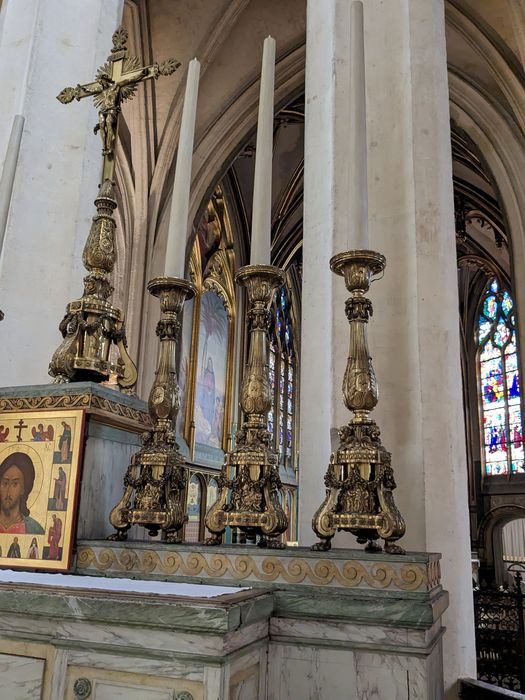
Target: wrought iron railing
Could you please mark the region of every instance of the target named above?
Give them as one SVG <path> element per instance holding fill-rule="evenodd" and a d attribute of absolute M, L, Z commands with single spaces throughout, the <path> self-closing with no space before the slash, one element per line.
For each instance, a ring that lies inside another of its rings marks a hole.
<path fill-rule="evenodd" d="M 525 691 L 525 646 L 523 604 L 523 596 L 521 588 L 522 574 L 525 568 L 522 564 L 513 564 L 508 570 L 514 574 L 512 587 L 483 586 L 474 591 L 474 606 L 477 664 L 477 675 L 479 680 L 514 691 Z"/>

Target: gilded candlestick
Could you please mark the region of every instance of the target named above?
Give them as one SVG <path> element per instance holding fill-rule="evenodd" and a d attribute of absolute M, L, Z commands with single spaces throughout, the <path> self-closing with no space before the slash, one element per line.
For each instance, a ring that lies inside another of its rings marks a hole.
<path fill-rule="evenodd" d="M 153 537 L 160 529 L 164 531 L 168 542 L 182 542 L 181 530 L 187 520 L 185 503 L 186 475 L 185 463 L 175 439 L 174 428 L 180 405 L 180 392 L 176 372 L 176 346 L 180 330 L 179 318 L 185 300 L 195 295 L 195 289 L 192 283 L 182 279 L 171 277 L 160 277 L 149 281 L 148 291 L 160 299 L 161 317 L 156 329 L 160 342 L 160 351 L 158 367 L 150 393 L 148 405 L 154 428 L 142 436 L 143 448 L 133 456 L 124 479 L 124 494 L 110 514 L 110 522 L 118 532 L 109 539 L 126 539 L 127 530 L 135 523 L 144 526 Z"/>
<path fill-rule="evenodd" d="M 218 480 L 219 486 L 218 498 L 207 513 L 205 520 L 207 529 L 212 533 L 206 544 L 219 544 L 223 533 L 228 525 L 252 535 L 259 535 L 259 545 L 279 548 L 285 546 L 280 541 L 280 535 L 287 530 L 288 520 L 279 500 L 279 493 L 282 487 L 279 475 L 278 455 L 270 449 L 270 434 L 268 430 L 268 414 L 271 408 L 271 399 L 268 364 L 268 340 L 269 308 L 275 292 L 284 282 L 284 272 L 278 268 L 268 265 L 249 265 L 240 269 L 236 277 L 237 283 L 246 287 L 249 301 L 250 342 L 249 355 L 242 382 L 240 402 L 244 415 L 242 427 L 237 431 L 235 448 L 226 454 L 224 464 Z"/>
<path fill-rule="evenodd" d="M 384 271 L 386 260 L 381 254 L 368 250 L 352 250 L 335 256 L 330 260 L 331 271 L 344 277 L 350 296 L 346 303 L 346 314 L 350 324 L 350 344 L 348 361 L 343 381 L 343 393 L 345 404 L 354 415 L 350 422 L 339 430 L 339 447 L 332 453 L 325 479 L 326 497 L 312 519 L 312 526 L 320 541 L 312 549 L 325 550 L 331 548 L 331 540 L 338 530 L 348 531 L 357 536 L 358 543 L 367 543 L 367 549 L 372 551 L 381 549 L 376 540 L 380 538 L 385 541 L 385 551 L 392 553 L 404 553 L 404 549 L 393 543 L 405 534 L 405 523 L 395 504 L 392 492 L 396 487 L 390 454 L 381 443 L 379 427 L 369 415 L 378 403 L 378 387 L 368 347 L 367 332 L 368 321 L 373 312 L 371 301 L 365 296 L 373 280 Z"/>

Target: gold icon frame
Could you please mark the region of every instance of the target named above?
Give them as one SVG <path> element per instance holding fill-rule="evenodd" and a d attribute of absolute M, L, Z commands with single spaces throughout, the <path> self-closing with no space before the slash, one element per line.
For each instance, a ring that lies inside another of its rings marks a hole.
<path fill-rule="evenodd" d="M 71 410 L 0 412 L 0 568 L 23 568 L 37 570 L 65 571 L 70 568 L 78 510 L 81 465 L 83 454 L 85 410 Z M 12 462 L 17 462 L 16 456 L 5 462 L 13 454 L 28 456 L 18 458 L 19 472 L 11 470 L 7 477 L 19 477 L 22 471 L 22 480 L 31 483 L 32 473 L 34 477 L 28 495 L 24 491 L 14 507 L 20 517 L 6 529 L 5 518 L 9 519 L 1 503 L 4 497 L 11 502 L 18 496 L 8 496 L 9 478 L 3 479 Z"/>

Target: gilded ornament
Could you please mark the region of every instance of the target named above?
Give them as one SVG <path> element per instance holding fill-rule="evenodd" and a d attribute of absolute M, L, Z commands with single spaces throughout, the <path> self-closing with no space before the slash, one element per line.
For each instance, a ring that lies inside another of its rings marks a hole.
<path fill-rule="evenodd" d="M 227 581 L 285 584 L 326 587 L 349 589 L 366 586 L 378 590 L 392 590 L 408 592 L 424 592 L 431 591 L 440 585 L 441 578 L 439 560 L 430 558 L 427 562 L 366 560 L 339 558 L 323 558 L 316 554 L 305 552 L 304 556 L 278 556 L 261 552 L 256 554 L 238 553 L 234 548 L 227 552 L 204 552 L 180 549 L 167 552 L 160 549 L 133 549 L 129 546 L 105 548 L 81 543 L 78 548 L 77 566 L 80 571 L 99 572 L 109 572 L 113 574 L 132 573 L 137 575 L 156 574 L 173 579 L 195 577 L 200 580 L 209 578 Z"/>
<path fill-rule="evenodd" d="M 113 270 L 115 262 L 115 235 L 116 223 L 112 215 L 117 206 L 114 190 L 115 145 L 122 102 L 133 97 L 142 81 L 172 74 L 180 65 L 174 58 L 142 68 L 137 58 L 127 56 L 127 31 L 121 26 L 113 35 L 113 48 L 105 64 L 99 68 L 94 82 L 63 89 L 56 98 L 65 104 L 91 96 L 98 111 L 98 122 L 93 131 L 101 135 L 103 162 L 101 183 L 95 203 L 97 212 L 93 219 L 83 254 L 83 263 L 89 273 L 84 280 L 84 293 L 81 299 L 71 302 L 59 327 L 63 337 L 62 343 L 53 355 L 49 367 L 49 372 L 55 383 L 87 380 L 102 381 L 114 373 L 122 390 L 132 392 L 137 380 L 137 370 L 127 351 L 123 312 L 112 305 L 109 299 L 113 290 L 108 279 Z M 114 363 L 110 358 L 111 345 L 117 345 L 119 357 Z"/>
<path fill-rule="evenodd" d="M 344 277 L 347 288 L 351 295 L 344 306 L 350 325 L 350 345 L 347 365 L 343 380 L 343 393 L 345 405 L 354 415 L 350 422 L 339 430 L 339 447 L 332 453 L 324 481 L 326 489 L 325 499 L 313 517 L 312 526 L 320 541 L 312 548 L 318 550 L 330 550 L 332 538 L 338 530 L 349 531 L 357 537 L 358 543 L 367 543 L 367 551 L 380 551 L 378 541 L 381 537 L 385 543 L 385 552 L 402 555 L 405 551 L 394 543 L 405 534 L 405 523 L 394 502 L 393 491 L 396 487 L 390 454 L 382 445 L 378 425 L 368 416 L 377 404 L 379 396 L 376 378 L 368 348 L 367 323 L 373 313 L 372 302 L 365 296 L 374 278 L 383 273 L 386 262 L 384 256 L 369 250 L 356 250 L 337 255 L 330 261 L 332 271 Z"/>
<path fill-rule="evenodd" d="M 269 309 L 274 293 L 284 283 L 284 274 L 278 267 L 255 265 L 241 268 L 237 274 L 236 281 L 247 288 L 249 305 L 250 337 L 249 355 L 241 386 L 240 401 L 244 416 L 243 426 L 236 432 L 236 447 L 227 453 L 218 483 L 218 497 L 207 513 L 205 519 L 206 526 L 211 534 L 206 543 L 212 545 L 220 544 L 223 533 L 228 525 L 254 535 L 259 535 L 259 546 L 277 548 L 283 547 L 279 537 L 288 528 L 288 520 L 278 497 L 282 487 L 279 475 L 277 455 L 269 449 L 268 415 L 271 405 L 268 372 L 268 339 Z"/>
<path fill-rule="evenodd" d="M 108 539 L 124 540 L 131 525 L 136 524 L 143 525 L 153 537 L 160 529 L 165 533 L 167 542 L 182 542 L 181 530 L 187 520 L 185 503 L 186 481 L 185 463 L 175 439 L 174 427 L 180 403 L 179 390 L 174 362 L 176 345 L 180 328 L 177 317 L 181 313 L 184 301 L 194 295 L 195 289 L 191 283 L 178 278 L 160 277 L 149 281 L 148 291 L 160 299 L 161 315 L 158 328 L 171 328 L 170 332 L 157 333 L 160 343 L 159 363 L 149 398 L 148 406 L 153 428 L 141 435 L 142 447 L 132 458 L 124 478 L 124 491 L 120 500 L 110 513 L 109 521 L 117 532 Z"/>

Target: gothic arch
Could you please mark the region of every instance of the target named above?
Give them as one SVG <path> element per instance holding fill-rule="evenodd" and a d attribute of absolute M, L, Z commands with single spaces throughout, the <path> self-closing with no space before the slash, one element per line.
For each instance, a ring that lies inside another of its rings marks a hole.
<path fill-rule="evenodd" d="M 476 11 L 466 7 L 464 3 L 459 0 L 448 0 L 446 4 L 446 22 L 448 26 L 454 28 L 465 42 L 477 55 L 483 61 L 486 72 L 496 83 L 512 111 L 512 115 L 521 128 L 525 130 L 525 113 L 523 97 L 523 71 L 517 59 L 503 42 L 496 32 L 490 27 Z"/>
<path fill-rule="evenodd" d="M 497 583 L 502 583 L 504 579 L 504 574 L 502 552 L 502 531 L 504 526 L 513 520 L 525 518 L 525 505 L 511 504 L 495 507 L 486 514 L 480 523 L 478 530 L 479 553 L 485 567 L 489 573 L 494 572 Z"/>
<path fill-rule="evenodd" d="M 525 279 L 525 201 L 522 195 L 522 182 L 525 169 L 525 153 L 523 147 L 523 141 L 508 115 L 502 108 L 487 97 L 480 88 L 467 81 L 453 70 L 449 70 L 450 106 L 451 116 L 460 129 L 466 132 L 482 153 L 494 179 L 509 233 L 509 246 L 511 253 L 511 276 L 514 280 Z M 521 367 L 525 367 L 525 323 L 519 321 L 525 313 L 525 285 L 515 285 L 513 291 L 517 314 L 520 363 Z"/>

